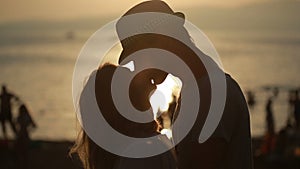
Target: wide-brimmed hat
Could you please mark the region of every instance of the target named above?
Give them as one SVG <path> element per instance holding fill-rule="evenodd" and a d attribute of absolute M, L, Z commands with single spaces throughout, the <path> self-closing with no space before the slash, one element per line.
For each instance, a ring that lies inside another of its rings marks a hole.
<path fill-rule="evenodd" d="M 157 12 L 171 14 L 184 18 L 184 15 L 180 12 L 175 12 L 171 9 L 169 5 L 163 1 L 157 0 L 153 0 L 149 1 L 146 1 L 136 5 L 127 11 L 123 16 L 124 16 L 137 13 L 148 12 Z"/>
<path fill-rule="evenodd" d="M 119 39 L 120 39 L 123 50 L 119 59 L 119 63 L 126 57 L 127 57 L 128 49 L 133 47 L 134 45 L 137 49 L 139 40 L 142 41 L 146 41 L 142 37 L 143 32 L 149 32 L 156 31 L 160 29 L 168 29 L 177 27 L 173 25 L 178 25 L 183 26 L 185 17 L 183 13 L 179 12 L 174 12 L 167 3 L 159 0 L 153 0 L 151 1 L 146 1 L 136 5 L 127 11 L 118 21 L 116 25 L 116 28 Z M 138 34 L 140 39 L 132 37 Z M 140 15 L 133 15 L 138 14 Z"/>

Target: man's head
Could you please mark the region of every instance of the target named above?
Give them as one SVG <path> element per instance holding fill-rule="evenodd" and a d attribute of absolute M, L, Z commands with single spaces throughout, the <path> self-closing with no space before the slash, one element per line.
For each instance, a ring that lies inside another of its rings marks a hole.
<path fill-rule="evenodd" d="M 184 15 L 179 12 L 174 12 L 165 2 L 157 0 L 143 2 L 133 7 L 126 12 L 119 20 L 116 25 L 117 32 L 121 42 L 123 50 L 119 58 L 119 65 L 126 58 L 127 58 L 132 54 L 140 50 L 151 48 L 160 48 L 164 49 L 163 44 L 164 46 L 165 41 L 160 34 L 139 33 L 142 32 L 151 32 L 155 30 L 171 31 L 171 28 L 174 28 L 178 26 L 183 27 L 184 21 Z M 135 108 L 141 111 L 148 110 L 151 106 L 149 100 L 150 95 L 156 88 L 156 86 L 164 81 L 168 74 L 169 73 L 162 70 L 156 69 L 145 69 L 137 74 L 132 80 L 130 84 L 129 93 L 130 99 Z M 149 56 L 143 56 L 141 55 L 136 57 L 146 57 L 145 62 L 152 63 L 151 52 Z M 127 16 L 133 17 L 134 24 L 127 22 Z M 146 14 L 144 15 L 137 15 L 133 16 L 134 14 Z M 133 31 L 128 34 L 128 30 Z"/>
<path fill-rule="evenodd" d="M 143 2 L 133 7 L 126 12 L 118 21 L 116 25 L 117 33 L 122 44 L 123 50 L 119 59 L 119 63 L 120 63 L 133 52 L 147 48 L 151 48 L 152 44 L 157 43 L 163 43 L 157 35 L 161 34 L 165 31 L 178 33 L 179 27 L 183 27 L 185 17 L 183 13 L 179 12 L 174 12 L 165 2 L 158 0 L 152 0 Z M 145 32 L 157 32 L 155 38 L 150 38 L 147 36 L 142 36 L 150 33 L 143 33 Z M 131 23 L 130 19 L 134 20 L 134 23 Z M 140 15 L 133 15 L 135 14 L 142 14 Z"/>

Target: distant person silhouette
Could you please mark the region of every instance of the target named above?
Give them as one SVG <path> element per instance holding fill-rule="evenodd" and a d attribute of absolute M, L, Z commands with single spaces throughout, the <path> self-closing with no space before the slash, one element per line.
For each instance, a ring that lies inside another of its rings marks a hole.
<path fill-rule="evenodd" d="M 274 134 L 275 130 L 274 132 L 274 124 L 275 126 L 274 122 L 273 107 L 273 101 L 274 97 L 272 96 L 268 98 L 266 105 L 266 123 L 267 133 L 272 134 Z"/>
<path fill-rule="evenodd" d="M 250 108 L 253 108 L 255 106 L 256 102 L 254 93 L 250 90 L 248 91 L 247 92 L 247 102 Z"/>
<path fill-rule="evenodd" d="M 294 113 L 294 117 L 296 125 L 296 128 L 299 129 L 300 129 L 300 103 L 299 90 L 296 90 L 295 93 L 295 99 L 293 103 L 294 111 L 293 109 Z"/>
<path fill-rule="evenodd" d="M 275 88 L 274 90 L 273 88 L 272 94 L 267 100 L 265 108 L 266 113 L 265 120 L 266 128 L 266 132 L 260 149 L 262 154 L 263 155 L 267 155 L 273 152 L 276 144 L 276 140 L 275 125 L 274 117 L 273 104 L 274 100 L 277 96 L 279 91 Z"/>
<path fill-rule="evenodd" d="M 25 104 L 22 104 L 19 108 L 19 113 L 16 121 L 17 135 L 15 149 L 16 149 L 18 164 L 19 169 L 27 169 L 28 167 L 28 158 L 29 154 L 28 153 L 30 142 L 29 128 L 31 127 L 35 128 L 37 127 L 36 124 L 32 118 Z"/>
<path fill-rule="evenodd" d="M 293 126 L 294 122 L 297 123 L 295 122 L 294 113 L 294 108 L 295 94 L 295 90 L 291 90 L 289 91 L 288 104 L 288 113 L 286 125 L 289 126 Z"/>
<path fill-rule="evenodd" d="M 23 139 L 30 140 L 29 131 L 29 127 L 37 128 L 36 124 L 30 114 L 25 104 L 22 104 L 19 109 L 19 113 L 17 119 L 17 137 Z"/>
<path fill-rule="evenodd" d="M 274 99 L 278 96 L 279 90 L 278 88 L 274 88 L 272 92 L 272 95 L 268 98 L 265 109 L 266 113 L 266 123 L 267 133 L 271 134 L 272 135 L 276 134 L 275 133 L 275 127 L 274 114 L 273 105 Z"/>
<path fill-rule="evenodd" d="M 6 121 L 7 122 L 10 124 L 11 128 L 16 135 L 16 129 L 14 124 L 12 120 L 12 111 L 11 104 L 12 99 L 19 100 L 18 97 L 13 94 L 8 92 L 6 87 L 4 84 L 2 87 L 2 92 L 0 96 L 1 102 L 1 107 L 0 116 L 2 128 L 3 134 L 5 139 L 7 139 Z"/>

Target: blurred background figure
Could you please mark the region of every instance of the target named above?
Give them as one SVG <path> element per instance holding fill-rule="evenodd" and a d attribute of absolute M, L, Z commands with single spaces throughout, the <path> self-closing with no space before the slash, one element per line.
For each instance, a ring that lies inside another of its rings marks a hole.
<path fill-rule="evenodd" d="M 295 125 L 298 131 L 300 127 L 300 101 L 299 94 L 299 90 L 296 90 L 295 93 L 295 100 L 293 102 L 293 106 L 294 110 L 293 108 L 294 113 L 293 116 L 294 114 Z"/>
<path fill-rule="evenodd" d="M 287 126 L 292 126 L 294 123 L 294 108 L 295 94 L 295 90 L 291 90 L 293 89 L 289 90 L 288 99 L 288 108 L 287 123 L 286 121 Z"/>
<path fill-rule="evenodd" d="M 247 98 L 247 103 L 249 106 L 249 108 L 254 108 L 255 104 L 256 104 L 255 95 L 253 91 L 250 90 L 246 92 Z"/>
<path fill-rule="evenodd" d="M 3 134 L 4 139 L 7 139 L 7 136 L 6 123 L 7 121 L 10 125 L 12 130 L 16 135 L 16 128 L 12 120 L 12 99 L 14 99 L 17 101 L 19 100 L 17 96 L 13 94 L 8 92 L 6 86 L 4 85 L 2 85 L 2 92 L 0 96 L 1 102 L 1 109 L 0 116 L 2 128 Z"/>
<path fill-rule="evenodd" d="M 299 89 L 293 89 L 289 91 L 288 100 L 288 112 L 286 125 L 292 127 L 293 127 L 297 130 L 299 130 L 300 124 L 300 102 L 299 93 Z"/>
<path fill-rule="evenodd" d="M 276 135 L 275 134 L 275 124 L 274 117 L 273 104 L 274 100 L 278 95 L 279 91 L 278 88 L 274 88 L 272 92 L 272 95 L 268 98 L 265 109 L 266 113 L 265 121 L 266 123 L 266 133 L 264 137 L 263 143 L 261 149 L 262 154 L 268 154 L 274 150 L 275 146 Z"/>
<path fill-rule="evenodd" d="M 28 153 L 30 142 L 30 138 L 29 131 L 30 127 L 36 128 L 36 124 L 32 118 L 25 104 L 22 104 L 19 108 L 19 113 L 16 122 L 17 135 L 15 148 L 16 150 L 17 156 L 17 160 L 18 168 L 21 169 L 27 169 L 28 167 Z"/>
<path fill-rule="evenodd" d="M 273 108 L 273 104 L 274 96 L 270 96 L 268 99 L 267 103 L 266 104 L 266 125 L 267 133 L 272 134 L 274 134 L 275 130 L 274 132 L 274 124 L 275 126 L 274 121 Z"/>

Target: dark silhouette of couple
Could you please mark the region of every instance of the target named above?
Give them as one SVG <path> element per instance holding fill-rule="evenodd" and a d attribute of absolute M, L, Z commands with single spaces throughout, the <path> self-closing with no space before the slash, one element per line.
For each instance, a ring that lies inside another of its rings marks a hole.
<path fill-rule="evenodd" d="M 118 34 L 121 40 L 123 50 L 119 58 L 119 64 L 125 59 L 135 52 L 145 49 L 155 48 L 171 52 L 181 59 L 190 69 L 194 77 L 197 81 L 200 95 L 200 108 L 194 124 L 192 128 L 187 135 L 175 148 L 171 148 L 167 151 L 158 155 L 145 158 L 132 158 L 120 156 L 107 151 L 98 145 L 82 130 L 71 152 L 76 152 L 80 156 L 85 169 L 132 169 L 136 168 L 153 169 L 197 169 L 201 168 L 210 169 L 252 169 L 252 161 L 250 127 L 249 114 L 246 102 L 239 86 L 228 74 L 225 75 L 227 93 L 225 106 L 222 118 L 218 126 L 210 138 L 203 143 L 197 142 L 210 108 L 211 94 L 211 86 L 207 70 L 202 62 L 197 55 L 189 46 L 174 38 L 165 35 L 152 33 L 136 34 L 122 40 L 122 34 L 127 31 L 122 20 L 125 16 L 147 12 L 154 12 L 172 15 L 181 18 L 177 21 L 159 23 L 159 28 L 149 25 L 153 29 L 166 29 L 173 34 L 180 34 L 186 40 L 207 59 L 207 63 L 217 71 L 222 71 L 215 62 L 196 47 L 184 25 L 185 15 L 179 12 L 175 12 L 163 1 L 154 0 L 140 3 L 129 10 L 123 15 L 116 25 Z M 129 120 L 121 115 L 114 104 L 111 92 L 111 85 L 114 73 L 119 66 L 110 64 L 105 64 L 95 71 L 96 75 L 95 81 L 90 80 L 86 83 L 95 83 L 95 94 L 98 106 L 102 114 L 111 127 L 120 133 L 132 137 L 139 138 L 143 138 L 160 135 L 158 130 L 159 126 L 156 120 L 145 123 L 140 123 Z M 129 90 L 129 98 L 133 106 L 140 111 L 145 111 L 151 108 L 149 97 L 156 88 L 156 85 L 161 84 L 170 72 L 166 72 L 162 70 L 153 68 L 154 69 L 146 69 L 137 74 L 130 83 Z M 190 112 L 180 112 L 182 98 L 180 97 L 172 116 L 173 123 L 178 116 L 177 112 L 184 113 Z M 87 91 L 84 87 L 79 103 L 80 108 L 85 103 L 84 96 Z M 189 82 L 183 82 L 183 90 L 189 87 Z M 146 57 L 145 62 L 152 63 L 151 57 Z M 173 129 L 173 139 L 176 139 L 176 129 Z M 162 138 L 161 144 L 170 144 Z M 133 27 L 144 27 L 138 24 Z M 186 121 L 182 125 L 190 122 Z M 160 20 L 166 20 L 165 17 Z M 147 24 L 147 17 L 145 21 Z"/>
<path fill-rule="evenodd" d="M 2 91 L 0 96 L 1 102 L 1 108 L 0 117 L 2 126 L 3 136 L 5 141 L 8 140 L 6 125 L 7 121 L 9 123 L 15 137 L 14 147 L 16 154 L 16 163 L 17 167 L 21 169 L 25 169 L 28 168 L 28 153 L 30 141 L 29 130 L 30 127 L 36 127 L 36 125 L 30 114 L 30 113 L 25 104 L 21 102 L 21 100 L 14 94 L 8 91 L 5 85 L 2 86 Z M 12 101 L 15 100 L 19 105 L 18 113 L 17 118 L 13 117 L 12 108 Z"/>
<path fill-rule="evenodd" d="M 32 125 L 32 126 L 36 127 L 36 125 L 31 116 L 25 104 L 20 100 L 18 96 L 8 91 L 6 85 L 2 85 L 2 91 L 0 95 L 1 105 L 0 117 L 2 128 L 3 135 L 4 139 L 7 139 L 7 132 L 6 123 L 8 122 L 11 128 L 11 129 L 16 136 L 17 138 L 24 137 L 29 138 L 28 131 L 28 126 Z M 14 100 L 20 105 L 18 111 L 19 115 L 18 113 L 17 119 L 13 117 L 12 108 L 12 101 Z"/>

